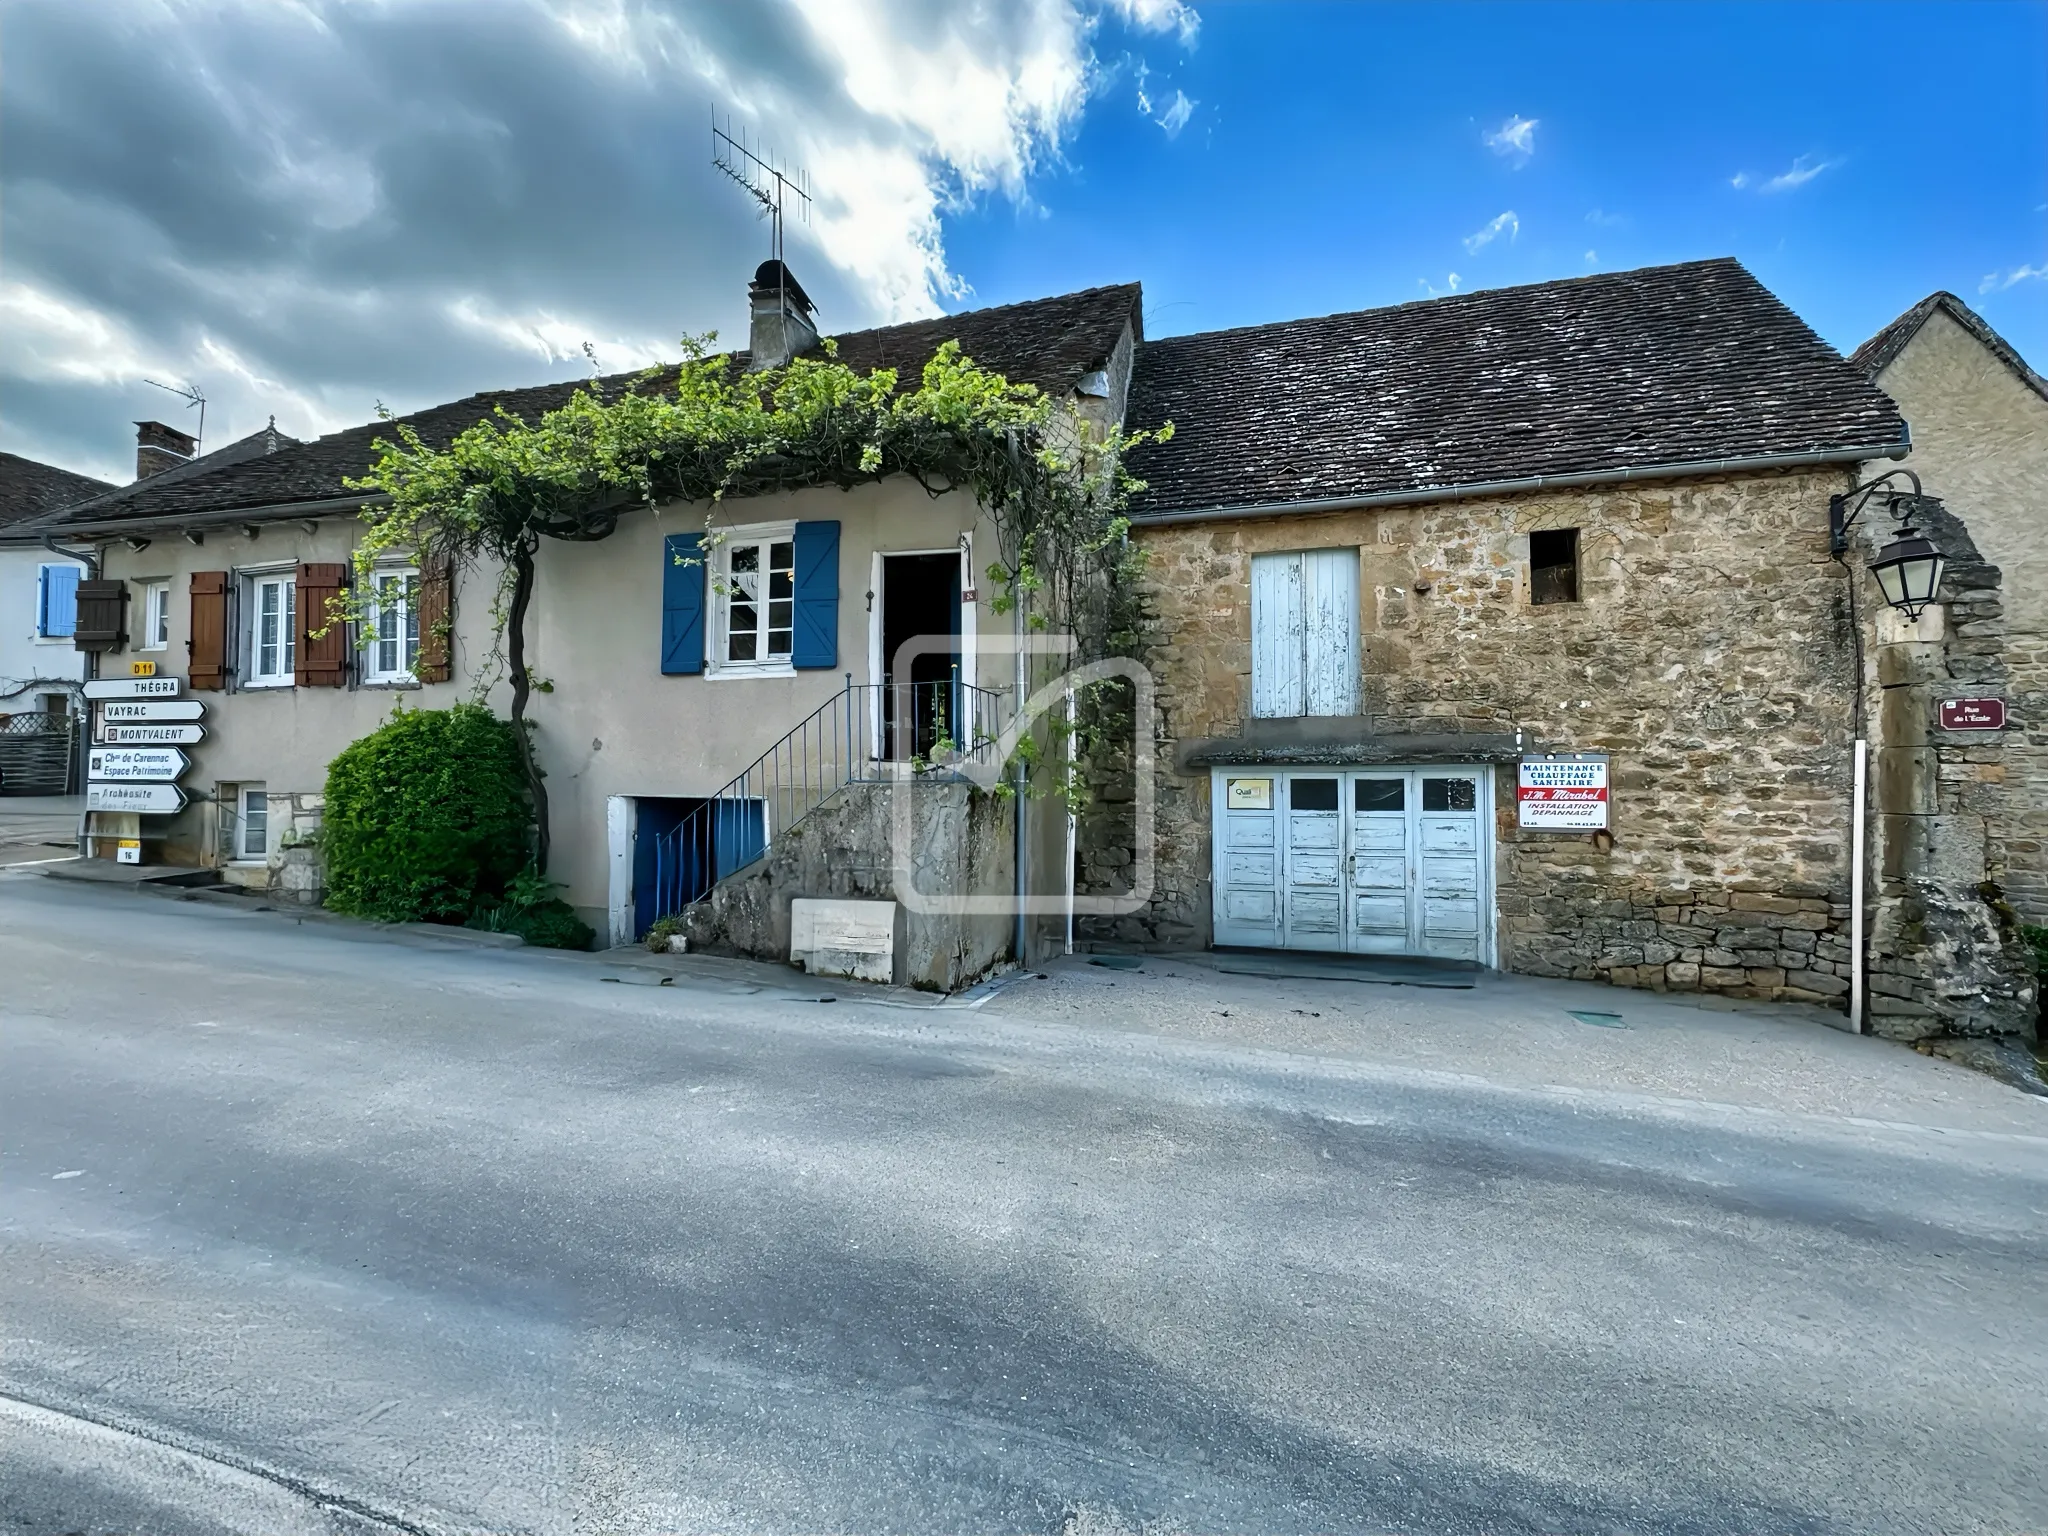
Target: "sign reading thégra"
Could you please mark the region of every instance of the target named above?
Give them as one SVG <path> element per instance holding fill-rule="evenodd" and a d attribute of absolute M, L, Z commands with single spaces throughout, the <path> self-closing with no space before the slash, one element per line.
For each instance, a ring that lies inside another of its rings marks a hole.
<path fill-rule="evenodd" d="M 175 677 L 131 677 L 90 681 L 83 684 L 83 695 L 90 700 L 153 698 L 174 698 L 180 693 L 181 680 Z"/>
<path fill-rule="evenodd" d="M 1598 831 L 1608 828 L 1609 786 L 1609 763 L 1605 757 L 1578 756 L 1525 759 L 1519 765 L 1518 799 L 1519 825 L 1528 829 L 1562 831 Z"/>

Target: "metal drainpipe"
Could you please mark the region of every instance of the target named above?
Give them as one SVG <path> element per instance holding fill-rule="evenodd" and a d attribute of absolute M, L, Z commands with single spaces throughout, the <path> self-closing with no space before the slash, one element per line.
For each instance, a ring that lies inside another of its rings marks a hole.
<path fill-rule="evenodd" d="M 80 711 L 74 734 L 73 760 L 78 773 L 81 801 L 84 802 L 90 740 L 91 702 L 81 692 L 79 697 Z M 97 580 L 101 573 L 98 553 L 67 549 L 59 545 L 55 532 L 42 535 L 43 547 L 60 557 L 78 561 L 85 566 L 88 579 Z M 76 840 L 78 858 L 90 856 L 89 824 L 90 813 L 82 803 Z M 99 652 L 88 651 L 84 653 L 84 675 L 86 681 L 98 680 Z"/>
<path fill-rule="evenodd" d="M 1021 754 L 1016 772 L 1015 821 L 1014 825 L 1016 905 L 1014 943 L 1019 968 L 1029 967 L 1026 904 L 1028 885 L 1028 863 L 1027 770 Z M 1024 594 L 1013 605 L 1013 632 L 1016 654 L 1015 666 L 1016 694 L 1014 709 L 1020 713 L 1027 696 L 1028 684 L 1028 666 L 1024 643 Z"/>

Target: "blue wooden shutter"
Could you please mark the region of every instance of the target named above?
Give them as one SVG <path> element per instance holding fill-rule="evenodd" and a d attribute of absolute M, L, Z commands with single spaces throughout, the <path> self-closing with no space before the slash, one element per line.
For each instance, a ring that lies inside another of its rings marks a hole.
<path fill-rule="evenodd" d="M 72 566 L 46 565 L 40 568 L 38 633 L 45 638 L 72 637 L 76 627 L 76 596 L 80 575 L 79 569 Z"/>
<path fill-rule="evenodd" d="M 673 534 L 664 539 L 662 592 L 663 596 L 661 671 L 667 674 L 701 674 L 705 660 L 706 558 L 703 533 Z"/>
<path fill-rule="evenodd" d="M 794 629 L 791 660 L 794 668 L 832 668 L 838 665 L 837 647 L 840 525 L 839 521 L 798 521 L 794 530 Z"/>

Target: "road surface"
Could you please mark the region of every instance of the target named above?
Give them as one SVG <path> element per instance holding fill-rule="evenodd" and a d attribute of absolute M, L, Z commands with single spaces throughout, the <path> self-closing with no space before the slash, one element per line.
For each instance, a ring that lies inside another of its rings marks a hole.
<path fill-rule="evenodd" d="M 1068 970 L 973 1009 L 879 1007 L 718 976 L 657 987 L 594 958 L 484 950 L 47 880 L 27 870 L 0 876 L 0 1523 L 4 1533 L 907 1531 L 1997 1533 L 2047 1530 L 2048 1111 L 1994 1084 L 1954 1097 L 1928 1123 L 1571 1085 L 1298 1049 L 1119 1027 L 1155 982 Z M 1899 1075 L 1956 1070 L 1842 1037 Z"/>

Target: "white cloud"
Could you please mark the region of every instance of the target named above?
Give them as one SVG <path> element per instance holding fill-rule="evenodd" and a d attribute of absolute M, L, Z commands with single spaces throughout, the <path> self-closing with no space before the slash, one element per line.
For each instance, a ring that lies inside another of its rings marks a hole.
<path fill-rule="evenodd" d="M 2020 266 L 2003 273 L 1995 272 L 1985 275 L 1978 287 L 1979 294 L 1987 294 L 2008 289 L 2023 281 L 2048 279 L 2048 264 L 2036 266 L 2029 264 Z"/>
<path fill-rule="evenodd" d="M 1799 156 L 1787 170 L 1758 182 L 1755 176 L 1748 171 L 1740 171 L 1730 178 L 1730 186 L 1737 190 L 1746 190 L 1753 186 L 1761 193 L 1770 194 L 1797 189 L 1825 172 L 1842 165 L 1841 159 L 1825 159 L 1810 154 Z"/>
<path fill-rule="evenodd" d="M 1437 297 L 1458 292 L 1461 284 L 1461 276 L 1454 271 L 1447 274 L 1444 287 L 1441 291 L 1426 279 L 1418 279 L 1418 286 L 1422 288 L 1429 297 Z"/>
<path fill-rule="evenodd" d="M 1597 265 L 1598 261 L 1598 254 L 1596 250 L 1588 249 L 1584 254 L 1584 260 L 1587 265 Z"/>
<path fill-rule="evenodd" d="M 1199 102 L 1189 98 L 1177 88 L 1163 109 L 1155 110 L 1157 104 L 1149 93 L 1147 85 L 1150 74 L 1149 66 L 1139 60 L 1135 69 L 1137 104 L 1140 114 L 1163 129 L 1169 140 L 1176 138 L 1191 118 Z"/>
<path fill-rule="evenodd" d="M 1111 0 L 1112 7 L 1127 23 L 1143 30 L 1157 32 L 1174 31 L 1182 47 L 1192 47 L 1199 31 L 1200 19 L 1198 13 L 1182 0 Z"/>
<path fill-rule="evenodd" d="M 532 354 L 548 364 L 584 357 L 586 347 L 594 348 L 604 373 L 633 371 L 676 359 L 677 349 L 650 338 L 598 338 L 600 328 L 587 321 L 567 319 L 545 310 L 519 315 L 509 314 L 472 294 L 447 305 L 448 318 L 460 326 L 490 338 L 512 351 Z"/>
<path fill-rule="evenodd" d="M 1155 120 L 1164 131 L 1169 139 L 1175 138 L 1191 118 L 1196 104 L 1181 91 L 1176 89 L 1172 100 Z"/>
<path fill-rule="evenodd" d="M 1506 120 L 1498 129 L 1481 135 L 1484 144 L 1496 154 L 1510 159 L 1516 168 L 1528 162 L 1534 151 L 1533 136 L 1541 120 L 1527 119 L 1515 115 Z"/>
<path fill-rule="evenodd" d="M 1607 212 L 1599 208 L 1593 208 L 1586 216 L 1586 222 L 1597 227 L 1620 227 L 1629 222 L 1625 216 Z"/>
<path fill-rule="evenodd" d="M 1467 252 L 1475 254 L 1505 233 L 1512 242 L 1519 234 L 1519 221 L 1514 211 L 1508 210 L 1498 215 L 1479 231 L 1463 240 Z"/>
<path fill-rule="evenodd" d="M 998 7 L 904 0 L 516 0 L 466 7 L 433 0 L 158 1 L 157 5 L 14 7 L 8 13 L 7 285 L 0 287 L 0 443 L 60 463 L 125 441 L 147 377 L 199 379 L 213 400 L 208 433 L 259 429 L 273 408 L 293 435 L 364 418 L 377 398 L 408 410 L 477 390 L 581 373 L 586 338 L 609 369 L 639 366 L 683 334 L 741 323 L 743 281 L 768 244 L 741 196 L 710 172 L 704 126 L 714 107 L 809 173 L 817 196 L 808 225 L 790 221 L 790 254 L 832 331 L 927 316 L 970 290 L 945 251 L 945 219 L 984 197 L 1030 206 L 1034 178 L 1059 164 L 1089 104 L 1118 86 L 1095 52 L 1111 29 L 1193 47 L 1201 18 L 1184 0 L 1014 0 Z M 1200 103 L 1162 84 L 1147 115 L 1169 137 L 1187 128 Z"/>
<path fill-rule="evenodd" d="M 10 373 L 28 382 L 116 385 L 140 380 L 154 372 L 174 373 L 171 362 L 161 353 L 151 354 L 120 320 L 39 287 L 19 281 L 0 283 L 0 330 L 6 334 Z"/>

